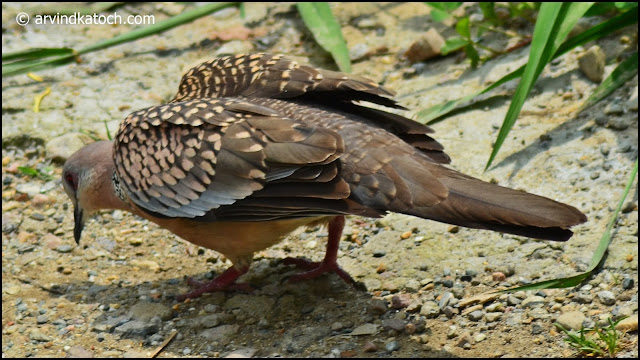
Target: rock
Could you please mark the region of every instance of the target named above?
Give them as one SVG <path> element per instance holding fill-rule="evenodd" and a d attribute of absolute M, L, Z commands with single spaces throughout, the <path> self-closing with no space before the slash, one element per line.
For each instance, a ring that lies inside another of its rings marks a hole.
<path fill-rule="evenodd" d="M 606 115 L 620 115 L 624 113 L 624 108 L 618 103 L 614 101 L 607 104 L 603 111 Z M 609 125 L 611 126 L 610 119 L 609 121 Z"/>
<path fill-rule="evenodd" d="M 204 338 L 209 342 L 214 342 L 227 343 L 231 338 L 234 335 L 239 331 L 240 325 L 236 324 L 230 325 L 222 325 L 212 328 L 201 331 L 198 335 L 199 337 Z"/>
<path fill-rule="evenodd" d="M 622 331 L 632 332 L 638 330 L 638 314 L 634 314 L 634 315 L 625 319 L 621 321 L 616 325 L 616 329 Z"/>
<path fill-rule="evenodd" d="M 371 335 L 376 334 L 378 330 L 378 326 L 374 324 L 370 323 L 369 323 L 358 326 L 349 334 L 352 335 L 356 336 L 363 335 Z"/>
<path fill-rule="evenodd" d="M 614 130 L 621 131 L 625 130 L 630 126 L 630 122 L 624 117 L 611 117 L 608 121 L 608 127 Z"/>
<path fill-rule="evenodd" d="M 258 350 L 248 347 L 246 348 L 242 348 L 234 351 L 224 357 L 226 358 L 252 358 Z"/>
<path fill-rule="evenodd" d="M 385 345 L 385 349 L 390 352 L 398 350 L 400 347 L 397 341 L 393 340 L 392 340 Z"/>
<path fill-rule="evenodd" d="M 556 322 L 561 325 L 566 329 L 577 330 L 581 329 L 583 323 L 586 317 L 582 312 L 578 311 L 571 311 L 561 315 L 557 318 Z"/>
<path fill-rule="evenodd" d="M 480 310 L 476 310 L 468 314 L 469 319 L 472 321 L 480 321 L 484 315 L 484 312 Z"/>
<path fill-rule="evenodd" d="M 458 329 L 456 325 L 450 325 L 447 331 L 447 338 L 451 339 L 457 336 L 457 329 Z"/>
<path fill-rule="evenodd" d="M 616 299 L 614 294 L 610 291 L 604 290 L 605 291 L 601 291 L 596 294 L 598 299 L 602 304 L 607 305 L 613 305 L 616 303 Z"/>
<path fill-rule="evenodd" d="M 85 145 L 94 142 L 88 135 L 77 133 L 69 133 L 64 135 L 54 138 L 47 142 L 45 146 L 46 156 L 49 159 L 62 162 L 66 161 L 70 156 Z"/>
<path fill-rule="evenodd" d="M 526 299 L 522 301 L 522 307 L 525 308 L 533 308 L 540 307 L 544 306 L 545 302 L 544 298 L 540 296 L 531 296 L 526 298 Z"/>
<path fill-rule="evenodd" d="M 477 333 L 473 338 L 475 343 L 478 343 L 486 339 L 486 337 L 487 337 L 485 333 Z"/>
<path fill-rule="evenodd" d="M 371 341 L 369 341 L 365 343 L 362 349 L 363 352 L 373 352 L 377 351 L 377 346 Z"/>
<path fill-rule="evenodd" d="M 30 197 L 28 198 L 32 198 L 37 194 L 39 194 L 41 189 L 41 185 L 39 183 L 31 182 L 25 182 L 27 183 L 23 183 L 16 185 L 16 191 L 20 193 L 26 194 Z"/>
<path fill-rule="evenodd" d="M 398 319 L 393 318 L 391 319 L 387 319 L 382 321 L 382 327 L 386 330 L 394 330 L 399 332 L 403 330 L 405 326 L 405 321 Z"/>
<path fill-rule="evenodd" d="M 375 314 L 381 315 L 382 314 L 386 313 L 388 309 L 387 303 L 385 300 L 379 299 L 373 299 L 370 304 L 369 307 L 369 311 Z"/>
<path fill-rule="evenodd" d="M 627 102 L 627 106 L 629 110 L 633 111 L 637 111 L 638 109 L 638 86 L 636 86 L 633 90 L 631 96 Z"/>
<path fill-rule="evenodd" d="M 169 307 L 163 304 L 157 303 L 145 302 L 141 302 L 132 306 L 127 314 L 133 319 L 138 320 L 145 322 L 150 321 L 153 317 L 158 316 L 164 321 L 170 320 L 173 316 L 173 310 Z"/>
<path fill-rule="evenodd" d="M 131 265 L 138 267 L 141 269 L 144 269 L 149 270 L 153 272 L 159 272 L 160 270 L 160 265 L 156 262 L 152 260 L 137 259 L 133 259 L 132 261 L 131 259 Z"/>
<path fill-rule="evenodd" d="M 394 309 L 400 309 L 408 307 L 411 304 L 412 300 L 410 294 L 406 294 L 402 294 L 394 295 L 391 300 L 391 307 Z"/>
<path fill-rule="evenodd" d="M 606 56 L 600 47 L 595 45 L 588 50 L 578 58 L 580 70 L 584 73 L 586 77 L 595 82 L 599 83 L 603 80 L 604 71 L 606 63 Z"/>
<path fill-rule="evenodd" d="M 86 349 L 82 346 L 80 345 L 76 345 L 71 347 L 67 350 L 67 358 L 91 358 L 95 357 L 93 352 Z"/>
<path fill-rule="evenodd" d="M 31 203 L 35 208 L 41 208 L 50 203 L 54 202 L 54 200 L 50 197 L 44 194 L 40 194 L 38 193 L 33 196 Z"/>
<path fill-rule="evenodd" d="M 460 337 L 456 344 L 456 346 L 465 348 L 465 345 L 470 345 L 472 339 L 470 333 L 468 332 L 464 332 Z"/>
<path fill-rule="evenodd" d="M 428 60 L 429 59 L 441 55 L 441 49 L 445 42 L 444 38 L 433 27 L 427 31 L 423 37 L 414 42 L 404 54 L 408 59 L 412 63 Z"/>
<path fill-rule="evenodd" d="M 440 309 L 438 305 L 439 304 L 434 301 L 426 301 L 422 306 L 420 312 L 421 315 L 423 315 L 428 318 L 435 318 L 439 315 L 440 311 Z"/>
<path fill-rule="evenodd" d="M 493 274 L 492 272 L 492 277 L 493 281 L 500 282 L 502 282 L 506 280 L 506 276 L 504 273 L 500 272 L 494 272 Z"/>
<path fill-rule="evenodd" d="M 357 61 L 365 58 L 370 52 L 371 51 L 368 45 L 364 43 L 360 43 L 353 45 L 349 50 L 349 56 L 351 61 Z"/>
<path fill-rule="evenodd" d="M 493 322 L 498 320 L 502 317 L 502 313 L 500 312 L 491 312 L 485 314 L 485 320 L 488 322 Z"/>
<path fill-rule="evenodd" d="M 47 335 L 37 328 L 33 328 L 29 333 L 29 337 L 31 340 L 45 342 L 53 341 L 53 339 L 51 336 Z"/>
<path fill-rule="evenodd" d="M 42 238 L 42 241 L 47 248 L 51 249 L 55 249 L 57 248 L 63 244 L 63 240 L 59 237 L 50 233 L 46 233 Z"/>
<path fill-rule="evenodd" d="M 466 307 L 470 305 L 479 304 L 484 304 L 484 303 L 492 301 L 496 299 L 501 295 L 497 293 L 489 293 L 487 294 L 480 294 L 473 296 L 469 298 L 465 298 L 460 301 L 458 305 L 462 308 Z"/>
<path fill-rule="evenodd" d="M 459 314 L 459 309 L 455 308 L 451 306 L 446 306 L 442 311 L 445 315 L 446 317 L 450 319 Z"/>
<path fill-rule="evenodd" d="M 445 308 L 454 297 L 452 293 L 450 292 L 445 292 L 441 297 L 441 298 L 438 304 L 441 310 Z"/>
<path fill-rule="evenodd" d="M 158 321 L 151 321 L 145 322 L 137 320 L 133 320 L 119 326 L 114 329 L 114 333 L 119 335 L 125 338 L 136 337 L 144 337 L 150 334 L 154 334 L 158 332 L 160 328 L 161 323 L 160 318 L 154 318 Z"/>

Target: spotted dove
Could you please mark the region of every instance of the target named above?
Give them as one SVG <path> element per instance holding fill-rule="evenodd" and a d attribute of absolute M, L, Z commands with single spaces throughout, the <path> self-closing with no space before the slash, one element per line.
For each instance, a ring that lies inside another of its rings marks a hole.
<path fill-rule="evenodd" d="M 365 78 L 311 67 L 279 55 L 251 54 L 218 58 L 190 69 L 182 78 L 177 95 L 169 103 L 140 110 L 129 115 L 121 124 L 113 142 L 98 142 L 85 146 L 69 158 L 64 167 L 62 184 L 74 204 L 75 240 L 79 241 L 86 217 L 99 209 L 122 209 L 152 221 L 188 241 L 223 254 L 235 264 L 210 282 L 178 298 L 192 298 L 211 291 L 247 287 L 234 281 L 248 271 L 254 253 L 277 243 L 298 227 L 328 224 L 329 234 L 325 259 L 318 264 L 299 259 L 290 259 L 286 262 L 304 267 L 309 270 L 293 278 L 298 279 L 314 277 L 326 272 L 335 272 L 347 282 L 353 281 L 337 264 L 336 256 L 346 214 L 379 218 L 391 211 L 471 228 L 486 229 L 541 239 L 564 241 L 573 235 L 568 228 L 586 221 L 586 216 L 573 207 L 543 197 L 481 181 L 444 166 L 450 162 L 441 145 L 430 136 L 433 129 L 399 115 L 365 106 L 361 101 L 404 110 L 392 98 L 392 92 Z"/>

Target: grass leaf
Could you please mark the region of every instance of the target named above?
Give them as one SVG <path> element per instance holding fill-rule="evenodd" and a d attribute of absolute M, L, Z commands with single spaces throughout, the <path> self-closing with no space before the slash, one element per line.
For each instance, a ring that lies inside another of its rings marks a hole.
<path fill-rule="evenodd" d="M 46 49 L 39 48 L 10 53 L 6 57 L 3 53 L 2 76 L 11 76 L 41 70 L 66 64 L 73 61 L 76 56 L 118 45 L 152 35 L 161 33 L 172 28 L 192 21 L 198 18 L 223 8 L 236 5 L 235 1 L 228 3 L 214 3 L 201 6 L 197 8 L 152 25 L 136 29 L 127 33 L 119 35 L 111 39 L 105 40 L 76 51 L 73 49 L 62 48 Z M 5 61 L 10 59 L 17 60 L 13 62 L 5 64 Z"/>
<path fill-rule="evenodd" d="M 558 49 L 552 58 L 556 58 L 564 54 L 574 48 L 596 39 L 606 36 L 620 29 L 638 22 L 637 2 L 632 9 L 626 12 L 605 21 L 565 41 Z M 507 82 L 517 78 L 522 75 L 525 66 L 523 66 L 506 75 L 488 87 L 476 93 L 468 95 L 462 98 L 450 100 L 443 104 L 439 104 L 420 111 L 417 115 L 417 120 L 423 123 L 432 124 L 439 120 L 462 104 L 467 102 L 478 96 L 488 92 Z"/>
<path fill-rule="evenodd" d="M 574 286 L 579 284 L 590 275 L 595 268 L 600 264 L 612 239 L 612 229 L 637 175 L 638 167 L 638 160 L 636 159 L 635 164 L 616 209 L 612 215 L 610 220 L 592 257 L 589 268 L 584 273 L 570 277 L 544 281 L 504 290 L 499 292 L 512 292 L 530 290 L 552 288 L 562 288 Z"/>
<path fill-rule="evenodd" d="M 448 18 L 452 17 L 451 12 L 459 7 L 463 2 L 426 2 L 426 4 L 432 8 L 430 14 L 433 20 L 437 22 L 440 22 Z"/>
<path fill-rule="evenodd" d="M 470 25 L 470 21 L 469 17 L 464 17 L 458 21 L 456 25 L 456 30 L 462 37 L 466 39 L 470 39 L 471 38 Z"/>
<path fill-rule="evenodd" d="M 482 12 L 485 19 L 491 23 L 495 25 L 498 25 L 502 23 L 502 20 L 499 19 L 495 11 L 495 3 L 493 2 L 479 2 L 478 5 L 480 8 Z"/>
<path fill-rule="evenodd" d="M 451 37 L 445 40 L 445 42 L 441 48 L 440 50 L 442 54 L 442 55 L 446 55 L 450 53 L 458 50 L 461 49 L 466 46 L 469 45 L 469 41 L 466 39 L 460 38 L 462 37 Z"/>
<path fill-rule="evenodd" d="M 588 10 L 592 3 L 543 3 L 540 9 L 532 40 L 529 60 L 525 67 L 524 72 L 516 90 L 496 140 L 489 159 L 484 170 L 489 168 L 516 121 L 521 109 L 533 86 L 546 65 L 551 61 L 556 51 L 580 18 Z"/>
<path fill-rule="evenodd" d="M 351 66 L 349 52 L 339 24 L 333 15 L 327 2 L 300 2 L 296 4 L 299 12 L 305 24 L 313 35 L 317 43 L 323 48 L 330 53 L 341 71 L 347 73 L 351 72 Z"/>
<path fill-rule="evenodd" d="M 477 51 L 473 46 L 472 44 L 469 44 L 464 47 L 464 51 L 467 56 L 471 61 L 471 64 L 472 68 L 476 68 L 478 64 L 480 59 L 479 55 Z"/>
<path fill-rule="evenodd" d="M 2 56 L 2 62 L 8 61 L 26 59 L 39 59 L 43 57 L 52 56 L 68 55 L 73 54 L 73 49 L 69 48 L 33 48 L 29 49 L 15 52 L 3 53 Z"/>

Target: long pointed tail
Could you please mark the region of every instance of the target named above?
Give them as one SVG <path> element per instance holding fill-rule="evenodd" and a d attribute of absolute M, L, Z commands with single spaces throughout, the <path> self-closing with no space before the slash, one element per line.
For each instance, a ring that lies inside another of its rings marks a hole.
<path fill-rule="evenodd" d="M 481 181 L 446 168 L 440 166 L 442 170 L 437 179 L 449 189 L 449 195 L 445 200 L 434 206 L 415 206 L 406 213 L 420 217 L 456 225 L 473 228 L 486 229 L 534 238 L 558 241 L 567 241 L 574 233 L 568 229 L 575 225 L 585 222 L 588 218 L 581 212 L 573 207 L 547 198 Z"/>

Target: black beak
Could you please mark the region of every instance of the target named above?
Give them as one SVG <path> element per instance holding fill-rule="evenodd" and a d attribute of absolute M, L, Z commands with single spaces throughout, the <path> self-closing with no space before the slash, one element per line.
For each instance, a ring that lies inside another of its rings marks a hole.
<path fill-rule="evenodd" d="M 81 235 L 84 225 L 83 211 L 77 204 L 74 208 L 74 224 L 75 222 L 74 231 L 74 237 L 77 244 L 79 245 L 79 243 Z"/>

